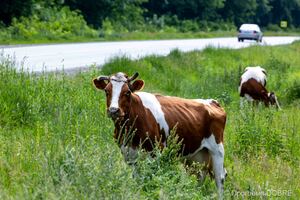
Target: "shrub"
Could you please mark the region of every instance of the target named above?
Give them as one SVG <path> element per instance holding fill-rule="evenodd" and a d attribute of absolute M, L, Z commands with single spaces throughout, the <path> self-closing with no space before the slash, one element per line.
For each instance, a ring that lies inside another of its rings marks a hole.
<path fill-rule="evenodd" d="M 274 24 L 270 24 L 265 28 L 269 31 L 272 31 L 277 32 L 278 31 L 282 31 L 282 30 L 278 25 Z"/>
<path fill-rule="evenodd" d="M 266 153 L 270 156 L 274 157 L 279 156 L 286 157 L 285 153 L 289 148 L 286 139 L 286 135 L 284 135 L 284 129 L 276 127 L 274 124 L 278 119 L 276 115 L 277 110 L 270 108 L 264 108 L 261 104 L 257 107 L 253 107 L 253 105 L 245 104 L 244 108 L 240 109 L 239 113 L 234 116 L 235 125 L 234 129 L 235 136 L 234 145 L 235 147 L 233 151 L 237 154 L 245 158 L 249 158 L 254 155 L 255 156 L 259 155 L 262 152 Z M 278 117 L 281 118 L 281 116 Z"/>
<path fill-rule="evenodd" d="M 272 81 L 276 83 L 275 87 L 271 88 L 274 90 L 279 90 L 286 82 L 287 75 L 290 68 L 290 63 L 287 62 L 282 60 L 283 59 L 278 58 L 273 55 L 272 54 L 265 65 L 266 70 L 267 68 L 267 73 L 272 75 L 270 77 L 272 76 Z"/>
<path fill-rule="evenodd" d="M 183 20 L 181 23 L 180 28 L 179 28 L 181 32 L 192 32 L 199 31 L 199 26 L 197 22 L 192 20 Z"/>
<path fill-rule="evenodd" d="M 148 198 L 153 199 L 194 199 L 203 198 L 201 189 L 198 185 L 196 177 L 191 178 L 184 168 L 184 165 L 179 162 L 180 158 L 178 154 L 181 148 L 181 142 L 177 140 L 179 139 L 174 130 L 172 131 L 169 137 L 167 142 L 168 146 L 161 151 L 161 150 L 158 144 L 155 145 L 155 148 L 152 153 L 156 157 L 151 157 L 151 155 L 146 153 L 141 152 L 139 155 L 136 167 L 135 179 L 137 183 L 141 188 L 141 192 Z M 197 193 L 188 191 L 198 191 Z"/>
<path fill-rule="evenodd" d="M 286 89 L 287 93 L 286 91 L 286 97 L 288 101 L 288 102 L 292 103 L 291 102 L 295 100 L 300 99 L 300 80 L 295 80 L 292 84 L 291 86 Z"/>
<path fill-rule="evenodd" d="M 110 20 L 109 19 L 105 19 L 102 23 L 102 30 L 105 36 L 106 35 L 111 35 L 114 31 L 114 30 L 113 26 Z"/>
<path fill-rule="evenodd" d="M 66 39 L 80 37 L 85 37 L 90 38 L 97 37 L 97 31 L 93 30 L 92 28 L 88 27 L 82 16 L 76 11 L 71 11 L 68 7 L 64 7 L 60 9 L 56 8 L 46 8 L 39 12 L 38 11 L 30 17 L 22 17 L 19 19 L 14 18 L 11 25 L 8 29 L 12 38 L 17 39 L 24 39 L 28 40 L 41 39 L 51 40 L 58 39 Z"/>

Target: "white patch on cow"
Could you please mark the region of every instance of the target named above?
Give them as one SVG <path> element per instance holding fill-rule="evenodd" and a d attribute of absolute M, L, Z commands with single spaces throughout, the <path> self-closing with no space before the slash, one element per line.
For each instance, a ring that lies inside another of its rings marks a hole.
<path fill-rule="evenodd" d="M 203 104 L 208 105 L 210 105 L 213 101 L 217 101 L 213 99 L 195 99 L 193 100 Z"/>
<path fill-rule="evenodd" d="M 123 155 L 126 162 L 130 164 L 131 164 L 135 163 L 135 159 L 136 161 L 138 154 L 138 150 L 136 149 L 132 149 L 134 148 L 122 145 L 121 147 L 121 151 Z"/>
<path fill-rule="evenodd" d="M 225 179 L 226 173 L 226 171 L 224 167 L 224 153 L 225 155 L 223 144 L 221 143 L 217 144 L 215 138 L 214 134 L 210 134 L 212 135 L 208 138 L 204 138 L 201 143 L 200 147 L 193 153 L 186 156 L 187 159 L 198 162 L 202 162 L 204 160 L 203 155 L 204 154 L 200 151 L 204 148 L 207 148 L 212 158 L 213 169 L 217 186 L 220 193 L 224 192 L 223 191 L 223 183 Z"/>
<path fill-rule="evenodd" d="M 144 106 L 150 110 L 156 121 L 159 125 L 161 130 L 163 129 L 166 135 L 166 139 L 169 135 L 169 127 L 166 121 L 164 114 L 162 110 L 161 105 L 155 96 L 155 95 L 149 93 L 143 92 L 137 92 L 134 94 L 137 94 L 140 98 Z M 165 145 L 166 145 L 165 141 L 164 144 Z"/>
<path fill-rule="evenodd" d="M 127 80 L 124 74 L 120 72 L 110 78 L 112 86 L 112 97 L 110 107 L 119 108 L 119 99 L 122 88 L 126 81 Z"/>
<path fill-rule="evenodd" d="M 242 84 L 246 82 L 250 79 L 252 78 L 256 80 L 263 85 L 267 84 L 266 83 L 266 78 L 267 80 L 265 73 L 262 71 L 265 71 L 265 69 L 260 67 L 261 66 L 257 66 L 255 67 L 247 67 L 245 70 L 245 71 L 241 77 L 241 81 L 240 85 L 238 89 L 239 93 L 241 93 L 241 88 Z"/>

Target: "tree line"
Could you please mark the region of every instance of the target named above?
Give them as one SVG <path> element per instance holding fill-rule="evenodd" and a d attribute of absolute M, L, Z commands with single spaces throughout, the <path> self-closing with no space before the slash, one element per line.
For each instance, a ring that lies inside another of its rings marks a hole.
<path fill-rule="evenodd" d="M 300 0 L 208 0 L 0 0 L 0 19 L 2 26 L 9 26 L 12 22 L 14 18 L 17 19 L 21 17 L 28 17 L 38 11 L 41 12 L 46 8 L 61 8 L 66 6 L 82 15 L 89 26 L 97 29 L 106 26 L 120 27 L 129 31 L 133 31 L 140 28 L 144 24 L 159 26 L 176 26 L 183 22 L 196 22 L 199 24 L 229 23 L 238 26 L 243 23 L 256 23 L 263 27 L 270 25 L 279 25 L 280 21 L 287 21 L 289 27 L 300 27 Z"/>

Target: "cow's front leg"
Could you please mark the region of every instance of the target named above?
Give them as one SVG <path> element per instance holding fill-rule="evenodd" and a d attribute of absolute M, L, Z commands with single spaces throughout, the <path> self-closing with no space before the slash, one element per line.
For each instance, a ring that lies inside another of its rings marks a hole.
<path fill-rule="evenodd" d="M 224 148 L 222 143 L 220 143 L 215 145 L 215 148 L 209 150 L 212 157 L 213 170 L 215 178 L 216 186 L 217 186 L 220 197 L 222 197 L 224 190 L 224 183 L 226 175 L 226 171 L 224 167 Z"/>
<path fill-rule="evenodd" d="M 226 174 L 226 170 L 224 168 L 224 149 L 223 144 L 222 142 L 218 143 L 217 143 L 213 133 L 210 137 L 203 140 L 202 145 L 204 147 L 208 149 L 210 156 L 211 154 L 213 170 L 215 179 L 216 185 L 218 189 L 219 197 L 222 198 L 224 190 L 224 183 Z"/>

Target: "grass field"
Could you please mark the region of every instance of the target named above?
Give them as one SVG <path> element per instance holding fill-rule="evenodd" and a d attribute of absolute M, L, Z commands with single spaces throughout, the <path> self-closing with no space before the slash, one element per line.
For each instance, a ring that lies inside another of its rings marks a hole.
<path fill-rule="evenodd" d="M 271 47 L 254 46 L 238 50 L 206 48 L 205 50 L 186 53 L 174 50 L 166 57 L 150 56 L 135 61 L 125 57 L 118 57 L 111 60 L 100 70 L 94 67 L 88 71 L 69 76 L 63 73 L 57 74 L 43 74 L 37 75 L 26 72 L 15 72 L 13 62 L 1 56 L 0 76 L 0 199 L 212 199 L 216 198 L 216 188 L 214 182 L 208 178 L 203 184 L 198 183 L 195 175 L 190 172 L 196 169 L 186 169 L 172 150 L 179 148 L 174 142 L 162 152 L 156 150 L 154 159 L 141 152 L 138 161 L 137 166 L 134 170 L 124 162 L 120 151 L 113 139 L 113 123 L 106 117 L 105 104 L 105 95 L 95 89 L 92 84 L 92 79 L 101 74 L 109 75 L 115 72 L 122 71 L 131 74 L 137 70 L 145 81 L 145 91 L 191 98 L 215 98 L 225 107 L 228 117 L 225 133 L 225 163 L 228 173 L 225 185 L 225 199 L 300 199 L 300 193 L 300 122 L 300 43 L 296 42 L 290 45 Z M 240 109 L 237 90 L 239 79 L 244 67 L 251 65 L 262 65 L 268 72 L 268 89 L 276 92 L 282 108 L 281 112 L 272 108 L 246 106 Z"/>

